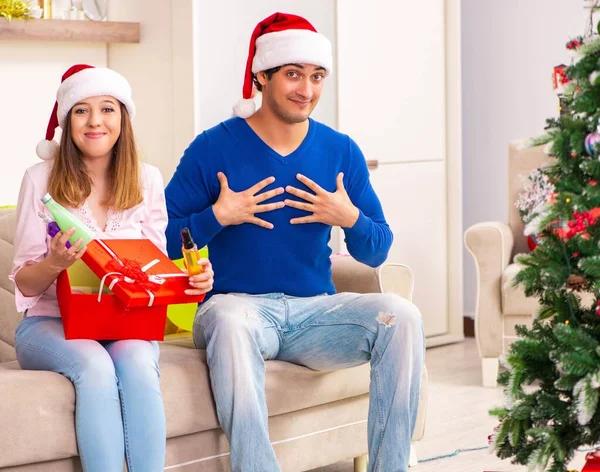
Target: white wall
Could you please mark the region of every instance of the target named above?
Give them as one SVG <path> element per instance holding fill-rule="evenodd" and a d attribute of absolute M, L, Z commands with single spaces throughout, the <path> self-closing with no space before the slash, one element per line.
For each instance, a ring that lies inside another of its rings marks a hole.
<path fill-rule="evenodd" d="M 24 41 L 0 41 L 0 166 L 0 205 L 16 204 L 21 181 L 26 168 L 40 161 L 35 152 L 36 144 L 44 138 L 49 120 L 55 101 L 56 90 L 60 84 L 62 74 L 73 64 L 82 62 L 105 67 L 107 59 L 107 49 L 105 44 L 97 43 L 79 43 L 67 42 L 63 43 Z"/>
<path fill-rule="evenodd" d="M 108 49 L 108 66 L 123 74 L 130 82 L 137 111 L 136 117 L 133 123 L 142 159 L 160 169 L 166 184 L 179 160 L 178 151 L 174 143 L 174 131 L 177 126 L 185 127 L 191 116 L 175 116 L 173 65 L 174 61 L 172 16 L 176 5 L 191 2 L 182 0 L 165 1 L 161 0 L 109 0 L 109 19 L 116 21 L 135 21 L 140 23 L 140 44 L 109 44 Z"/>
<path fill-rule="evenodd" d="M 570 61 L 564 46 L 569 39 L 586 31 L 588 11 L 583 9 L 581 1 L 549 0 L 505 0 L 500 2 L 489 0 L 462 0 L 463 168 L 463 219 L 464 230 L 476 222 L 494 220 L 508 222 L 508 208 L 507 180 L 508 172 L 507 148 L 510 141 L 542 134 L 546 118 L 558 115 L 558 100 L 553 91 L 551 79 L 553 66 Z M 476 287 L 475 268 L 472 257 L 464 250 L 464 313 L 472 316 L 475 310 Z"/>

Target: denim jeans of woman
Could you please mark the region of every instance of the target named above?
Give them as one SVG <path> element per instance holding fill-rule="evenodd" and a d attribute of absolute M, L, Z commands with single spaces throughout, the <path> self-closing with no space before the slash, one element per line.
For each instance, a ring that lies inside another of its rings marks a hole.
<path fill-rule="evenodd" d="M 194 324 L 194 341 L 197 347 L 206 349 L 212 387 L 219 421 L 230 442 L 232 472 L 280 472 L 268 432 L 268 417 L 265 393 L 265 360 L 276 359 L 306 366 L 317 371 L 352 367 L 367 362 L 371 364 L 370 402 L 368 417 L 369 472 L 407 472 L 410 444 L 416 421 L 424 357 L 424 338 L 420 311 L 411 302 L 392 294 L 361 294 L 346 293 L 303 298 L 291 297 L 278 293 L 261 295 L 231 294 L 213 296 L 198 309 Z"/>
<path fill-rule="evenodd" d="M 75 390 L 75 424 L 78 449 L 84 472 L 122 472 L 125 459 L 130 472 L 156 472 L 164 470 L 166 437 L 165 416 L 159 380 L 159 343 L 137 340 L 110 341 L 76 340 L 65 340 L 61 318 L 41 316 L 31 316 L 23 319 L 17 328 L 15 343 L 18 361 L 22 369 L 52 371 L 63 375 L 73 383 Z"/>

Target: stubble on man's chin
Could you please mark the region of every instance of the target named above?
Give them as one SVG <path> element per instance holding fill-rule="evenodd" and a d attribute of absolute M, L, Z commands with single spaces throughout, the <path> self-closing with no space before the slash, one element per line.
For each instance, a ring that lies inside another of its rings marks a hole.
<path fill-rule="evenodd" d="M 281 116 L 280 114 L 280 118 L 284 121 L 289 124 L 298 124 L 303 123 L 308 120 L 309 115 L 301 115 L 303 116 L 295 115 L 291 115 Z"/>
<path fill-rule="evenodd" d="M 277 116 L 284 122 L 288 124 L 298 124 L 303 123 L 308 120 L 308 119 L 314 110 L 314 108 L 307 114 L 294 114 L 285 112 L 276 102 L 270 102 L 271 108 L 276 116 Z"/>

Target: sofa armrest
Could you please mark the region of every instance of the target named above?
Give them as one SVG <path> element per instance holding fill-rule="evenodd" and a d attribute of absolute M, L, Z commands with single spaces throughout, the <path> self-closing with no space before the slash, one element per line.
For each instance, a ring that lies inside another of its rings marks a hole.
<path fill-rule="evenodd" d="M 389 263 L 387 262 L 378 268 L 381 291 L 385 293 L 391 292 L 409 300 L 412 301 L 414 286 L 414 274 L 412 270 L 409 266 L 397 263 Z"/>
<path fill-rule="evenodd" d="M 331 258 L 332 268 L 332 279 L 337 292 L 370 293 L 377 293 L 381 292 L 379 277 L 377 270 L 370 267 L 357 261 L 350 256 L 334 256 Z"/>
<path fill-rule="evenodd" d="M 371 293 L 385 293 L 390 292 L 395 293 L 411 301 L 414 284 L 414 275 L 411 269 L 405 265 L 394 263 L 385 263 L 377 268 L 372 268 L 364 264 L 358 262 L 349 256 L 334 256 L 332 259 L 332 278 L 338 292 Z"/>
<path fill-rule="evenodd" d="M 464 237 L 466 247 L 474 259 L 477 271 L 477 301 L 475 319 L 476 338 L 481 358 L 498 357 L 503 353 L 501 285 L 502 275 L 509 263 L 514 243 L 514 237 L 511 229 L 507 224 L 499 222 L 484 222 L 473 225 L 466 230 Z"/>

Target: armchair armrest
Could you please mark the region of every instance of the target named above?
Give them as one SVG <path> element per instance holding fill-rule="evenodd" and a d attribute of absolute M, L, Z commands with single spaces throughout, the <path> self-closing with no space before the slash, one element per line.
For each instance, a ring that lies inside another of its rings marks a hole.
<path fill-rule="evenodd" d="M 474 259 L 477 271 L 477 299 L 475 323 L 476 337 L 481 358 L 497 358 L 503 353 L 502 330 L 502 313 L 501 286 L 502 274 L 509 264 L 514 242 L 512 230 L 507 224 L 499 222 L 484 222 L 473 225 L 466 230 L 464 237 L 466 247 Z"/>

